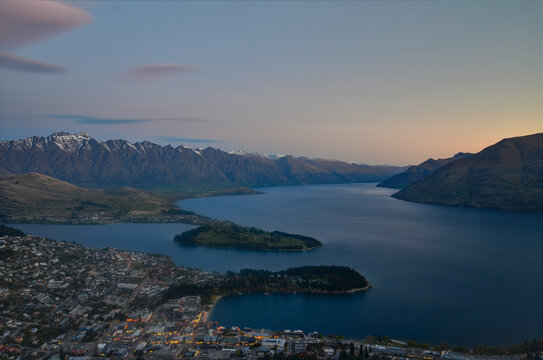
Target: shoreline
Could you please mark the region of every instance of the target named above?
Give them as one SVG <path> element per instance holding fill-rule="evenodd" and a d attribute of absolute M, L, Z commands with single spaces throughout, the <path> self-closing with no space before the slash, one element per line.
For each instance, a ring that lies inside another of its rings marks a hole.
<path fill-rule="evenodd" d="M 218 295 L 213 298 L 213 301 L 210 307 L 209 311 L 204 311 L 202 317 L 203 324 L 207 324 L 209 316 L 213 311 L 216 305 L 221 299 L 224 295 Z"/>
<path fill-rule="evenodd" d="M 346 294 L 350 294 L 360 292 L 369 290 L 371 288 L 371 284 L 368 283 L 367 285 L 361 288 L 356 288 L 345 291 Z"/>
<path fill-rule="evenodd" d="M 204 325 L 208 323 L 210 315 L 214 310 L 219 301 L 224 297 L 232 295 L 230 294 L 226 295 L 218 295 L 214 296 L 212 303 L 208 306 L 210 307 L 208 311 L 203 311 L 202 316 L 202 320 L 201 320 Z M 322 295 L 331 294 L 351 294 L 366 291 L 371 288 L 371 284 L 367 283 L 369 284 L 364 287 L 351 289 L 343 292 L 327 292 L 307 293 L 301 292 L 297 294 L 324 294 Z M 280 293 L 270 293 L 267 295 L 274 294 L 282 294 Z M 265 293 L 261 293 L 257 295 L 266 295 Z M 249 294 L 237 294 L 240 295 L 251 295 Z M 296 294 L 295 292 L 290 294 Z"/>
<path fill-rule="evenodd" d="M 286 249 L 282 250 L 272 249 L 249 249 L 243 248 L 215 246 L 201 245 L 192 245 L 182 244 L 174 240 L 177 245 L 185 247 L 203 248 L 218 249 L 231 250 L 244 251 L 267 252 L 276 252 L 280 253 L 289 252 L 301 252 L 314 250 L 320 248 L 324 246 L 323 244 L 313 247 L 302 249 Z M 188 225 L 193 225 L 192 223 Z"/>
<path fill-rule="evenodd" d="M 215 297 L 213 302 L 210 306 L 210 310 L 204 313 L 207 316 L 213 311 L 216 305 L 222 298 L 227 297 L 234 296 L 257 295 L 262 295 L 266 296 L 271 295 L 343 295 L 352 294 L 360 292 L 366 291 L 372 288 L 371 283 L 365 286 L 360 288 L 354 288 L 349 290 L 341 291 L 314 291 L 306 292 L 302 291 L 298 292 L 280 292 L 282 291 L 268 293 L 264 292 L 260 292 L 234 293 L 229 293 L 222 295 L 218 295 Z"/>

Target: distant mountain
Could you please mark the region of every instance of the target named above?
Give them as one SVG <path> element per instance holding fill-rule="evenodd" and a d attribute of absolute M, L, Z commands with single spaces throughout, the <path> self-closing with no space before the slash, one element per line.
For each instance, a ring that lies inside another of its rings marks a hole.
<path fill-rule="evenodd" d="M 193 149 L 183 146 L 173 147 L 169 145 L 162 146 L 146 141 L 133 144 L 125 140 L 110 140 L 102 142 L 97 141 L 84 132 L 74 134 L 59 132 L 46 137 L 33 137 L 9 141 L 0 141 L 0 174 L 20 174 L 34 172 L 48 175 L 75 184 L 87 186 L 176 186 L 188 184 L 261 186 L 276 185 L 334 183 L 381 181 L 405 169 L 400 167 L 360 165 L 338 161 L 278 155 L 269 157 L 263 155 L 240 152 L 230 153 L 210 147 L 203 149 Z"/>
<path fill-rule="evenodd" d="M 543 132 L 532 135 L 505 139 L 468 158 L 455 160 L 437 170 L 420 181 L 409 186 L 400 191 L 392 196 L 399 199 L 418 202 L 470 207 L 495 208 L 509 210 L 532 211 L 543 211 Z"/>
<path fill-rule="evenodd" d="M 461 152 L 450 158 L 440 159 L 434 160 L 436 159 L 431 158 L 418 165 L 409 167 L 407 170 L 399 174 L 393 176 L 378 184 L 377 187 L 398 188 L 404 188 L 416 182 L 421 180 L 429 174 L 443 166 L 455 160 L 472 156 L 474 154 Z"/>

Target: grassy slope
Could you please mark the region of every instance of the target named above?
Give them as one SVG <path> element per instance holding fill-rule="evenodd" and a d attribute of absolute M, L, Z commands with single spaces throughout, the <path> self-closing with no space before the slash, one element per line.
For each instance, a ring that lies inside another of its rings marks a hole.
<path fill-rule="evenodd" d="M 442 167 L 422 180 L 392 195 L 397 198 L 410 201 L 459 206 L 491 208 L 525 211 L 543 211 L 543 134 L 535 134 L 527 136 L 505 139 L 469 158 L 454 161 Z"/>
<path fill-rule="evenodd" d="M 130 213 L 140 215 L 155 214 L 176 209 L 167 198 L 151 194 L 131 188 L 110 189 L 105 191 L 85 189 L 44 175 L 32 173 L 30 174 L 0 176 L 0 215 L 5 216 L 33 216 L 37 217 L 56 216 L 70 216 L 74 213 L 84 213 L 103 212 L 112 216 L 121 216 Z"/>

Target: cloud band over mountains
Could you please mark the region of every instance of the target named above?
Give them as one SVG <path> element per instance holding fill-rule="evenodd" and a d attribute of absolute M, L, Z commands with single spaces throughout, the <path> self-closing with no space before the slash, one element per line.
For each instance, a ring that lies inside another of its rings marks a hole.
<path fill-rule="evenodd" d="M 201 69 L 199 67 L 181 64 L 175 64 L 172 63 L 168 64 L 151 64 L 138 67 L 131 70 L 125 74 L 128 78 L 135 79 L 141 79 L 143 80 L 148 79 L 163 78 L 175 75 L 179 75 L 197 71 Z"/>
<path fill-rule="evenodd" d="M 69 120 L 74 123 L 81 124 L 106 125 L 115 125 L 132 124 L 141 123 L 162 121 L 183 122 L 207 122 L 211 120 L 196 118 L 127 118 L 105 118 L 85 115 L 63 114 L 48 114 L 46 115 L 40 115 L 37 117 L 45 118 L 49 118 Z"/>
<path fill-rule="evenodd" d="M 154 138 L 167 142 L 188 143 L 219 143 L 224 142 L 223 140 L 213 139 L 190 138 L 188 138 L 172 136 L 157 136 Z"/>

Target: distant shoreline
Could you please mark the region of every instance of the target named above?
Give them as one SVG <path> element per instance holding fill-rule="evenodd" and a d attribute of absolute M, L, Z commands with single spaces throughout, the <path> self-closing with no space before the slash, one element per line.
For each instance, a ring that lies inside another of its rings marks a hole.
<path fill-rule="evenodd" d="M 226 246 L 222 247 L 218 246 L 196 245 L 190 245 L 182 244 L 178 243 L 179 246 L 194 247 L 202 248 L 217 249 L 230 250 L 245 251 L 268 252 L 272 252 L 270 253 L 276 252 L 280 253 L 291 252 L 303 252 L 312 250 L 317 249 L 323 246 L 324 245 L 320 245 L 309 248 L 301 249 L 286 249 L 282 250 L 272 249 L 247 249 L 232 247 L 228 247 Z"/>

